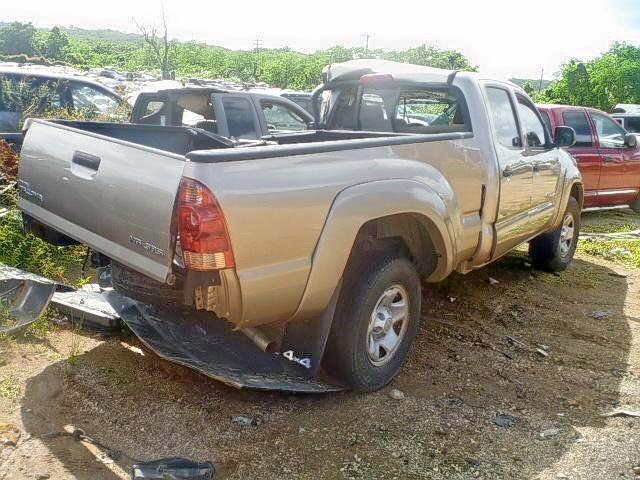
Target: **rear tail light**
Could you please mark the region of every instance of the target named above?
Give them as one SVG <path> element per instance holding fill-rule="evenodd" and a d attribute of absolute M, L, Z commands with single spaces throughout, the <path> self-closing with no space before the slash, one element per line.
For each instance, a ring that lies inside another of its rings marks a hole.
<path fill-rule="evenodd" d="M 179 202 L 179 224 L 178 228 L 185 266 L 190 269 L 202 271 L 216 270 L 234 267 L 235 263 L 227 227 L 221 208 L 217 201 L 209 189 L 201 183 L 193 179 L 183 178 L 180 185 Z"/>

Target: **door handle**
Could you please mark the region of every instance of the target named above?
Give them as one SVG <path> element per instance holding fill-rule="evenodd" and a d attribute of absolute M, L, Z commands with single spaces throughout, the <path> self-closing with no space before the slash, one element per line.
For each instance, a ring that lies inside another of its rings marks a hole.
<path fill-rule="evenodd" d="M 506 166 L 503 170 L 502 173 L 503 177 L 507 178 L 511 178 L 513 175 L 513 170 L 510 166 Z"/>
<path fill-rule="evenodd" d="M 89 154 L 85 152 L 79 151 L 74 151 L 72 159 L 72 163 L 96 171 L 98 170 L 101 160 L 101 158 L 97 156 Z"/>
<path fill-rule="evenodd" d="M 617 160 L 617 158 L 613 156 L 604 156 L 603 159 L 603 161 L 609 163 L 618 161 Z"/>
<path fill-rule="evenodd" d="M 532 167 L 533 173 L 538 173 L 542 170 L 539 164 L 537 163 L 533 163 Z"/>

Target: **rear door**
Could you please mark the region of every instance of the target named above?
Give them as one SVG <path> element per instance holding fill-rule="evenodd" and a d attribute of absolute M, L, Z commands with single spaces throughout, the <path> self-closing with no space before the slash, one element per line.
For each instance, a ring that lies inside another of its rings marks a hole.
<path fill-rule="evenodd" d="M 576 144 L 566 150 L 576 159 L 578 166 L 583 178 L 585 194 L 584 205 L 588 207 L 597 205 L 597 193 L 601 175 L 602 159 L 595 140 L 592 129 L 585 110 L 576 108 L 577 109 L 566 109 L 560 112 L 560 119 L 559 124 L 568 126 L 574 129 L 576 133 Z"/>
<path fill-rule="evenodd" d="M 604 205 L 626 204 L 631 202 L 637 197 L 640 184 L 640 154 L 637 148 L 625 147 L 624 139 L 627 132 L 614 120 L 604 113 L 592 111 L 591 116 L 598 140 L 600 154 L 603 160 L 598 192 L 599 204 Z"/>
<path fill-rule="evenodd" d="M 185 159 L 174 154 L 36 119 L 28 130 L 22 151 L 19 184 L 19 207 L 26 213 L 48 226 L 75 239 L 112 258 L 161 282 L 167 281 L 173 257 L 175 235 L 172 222 L 174 206 Z"/>

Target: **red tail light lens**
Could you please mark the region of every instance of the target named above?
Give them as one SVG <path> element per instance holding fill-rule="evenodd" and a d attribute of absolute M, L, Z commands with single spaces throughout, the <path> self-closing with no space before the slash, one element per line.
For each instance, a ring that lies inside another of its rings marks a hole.
<path fill-rule="evenodd" d="M 186 267 L 194 270 L 205 271 L 235 267 L 235 263 L 227 228 L 223 214 L 219 204 L 209 189 L 201 183 L 193 179 L 183 178 L 181 182 L 179 198 L 179 223 L 178 227 L 184 262 Z"/>

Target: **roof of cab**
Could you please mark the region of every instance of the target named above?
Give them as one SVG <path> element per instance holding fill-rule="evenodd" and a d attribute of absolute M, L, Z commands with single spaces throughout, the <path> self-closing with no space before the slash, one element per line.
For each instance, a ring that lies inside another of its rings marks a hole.
<path fill-rule="evenodd" d="M 50 72 L 36 67 L 22 66 L 6 66 L 0 65 L 0 75 L 4 74 L 19 75 L 31 77 L 37 77 L 58 80 L 64 80 L 78 82 L 94 86 L 107 91 L 117 96 L 117 94 L 110 88 L 99 82 L 91 80 L 84 76 L 65 73 Z"/>
<path fill-rule="evenodd" d="M 449 79 L 456 71 L 385 60 L 371 59 L 358 59 L 340 63 L 333 64 L 326 66 L 323 70 L 323 78 L 325 83 L 343 80 L 358 80 L 361 76 L 369 74 L 391 74 L 394 80 L 413 82 L 421 82 L 446 83 Z"/>

